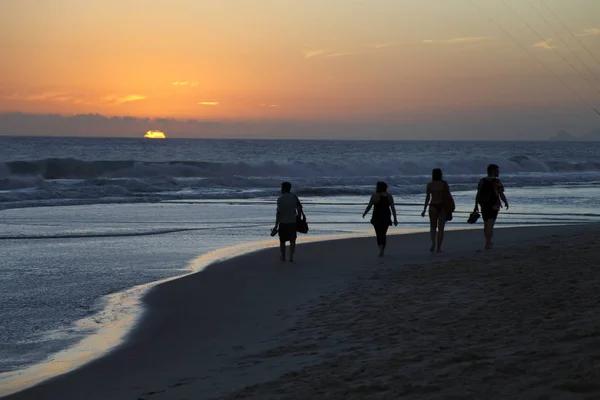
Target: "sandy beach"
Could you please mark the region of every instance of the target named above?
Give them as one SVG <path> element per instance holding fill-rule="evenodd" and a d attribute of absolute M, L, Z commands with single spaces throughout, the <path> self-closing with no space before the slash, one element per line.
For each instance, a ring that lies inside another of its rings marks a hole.
<path fill-rule="evenodd" d="M 147 309 L 141 323 L 132 332 L 126 344 L 106 356 L 79 369 L 5 398 L 12 399 L 306 399 L 541 398 L 553 399 L 600 398 L 600 303 L 596 297 L 600 279 L 596 269 L 600 259 L 599 227 L 581 226 L 498 229 L 494 250 L 482 251 L 482 231 L 448 231 L 445 254 L 428 254 L 428 234 L 395 235 L 389 238 L 387 257 L 378 260 L 374 237 L 304 244 L 299 247 L 296 264 L 280 263 L 276 249 L 268 249 L 213 265 L 202 272 L 156 286 L 144 299 Z"/>

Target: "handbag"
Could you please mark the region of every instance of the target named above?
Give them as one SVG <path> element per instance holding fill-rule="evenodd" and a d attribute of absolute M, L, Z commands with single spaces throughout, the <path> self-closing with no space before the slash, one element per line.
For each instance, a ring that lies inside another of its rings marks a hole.
<path fill-rule="evenodd" d="M 471 213 L 467 221 L 467 223 L 471 224 L 475 224 L 478 220 L 480 218 L 480 214 L 477 212 L 475 211 Z"/>
<path fill-rule="evenodd" d="M 297 215 L 296 220 L 296 228 L 297 232 L 304 234 L 308 233 L 309 229 L 306 218 L 306 217 L 303 211 L 301 215 Z"/>
<path fill-rule="evenodd" d="M 306 215 L 304 214 L 303 207 L 300 201 L 296 195 L 297 202 L 300 207 L 301 211 L 296 217 L 296 231 L 300 233 L 304 234 L 308 233 L 309 229 L 306 218 Z"/>
<path fill-rule="evenodd" d="M 449 188 L 449 185 L 445 181 L 443 196 L 443 206 L 446 213 L 446 219 L 447 221 L 451 221 L 453 219 L 453 215 L 452 215 L 455 210 L 455 202 Z"/>

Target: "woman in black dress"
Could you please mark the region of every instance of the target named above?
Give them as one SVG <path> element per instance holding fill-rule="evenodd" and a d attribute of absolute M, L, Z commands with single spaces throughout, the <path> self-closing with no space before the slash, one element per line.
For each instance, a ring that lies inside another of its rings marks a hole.
<path fill-rule="evenodd" d="M 365 217 L 372 207 L 374 208 L 371 220 L 371 222 L 375 229 L 377 240 L 377 244 L 379 248 L 379 256 L 383 257 L 386 245 L 386 236 L 388 228 L 392 225 L 391 215 L 393 215 L 393 222 L 396 227 L 398 223 L 393 198 L 387 191 L 388 185 L 384 182 L 378 181 L 376 187 L 376 191 L 371 197 L 370 201 L 363 214 L 363 218 Z"/>

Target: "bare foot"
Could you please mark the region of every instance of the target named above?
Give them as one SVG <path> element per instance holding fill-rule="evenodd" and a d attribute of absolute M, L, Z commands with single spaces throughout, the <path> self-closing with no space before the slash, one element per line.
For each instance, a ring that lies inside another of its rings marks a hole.
<path fill-rule="evenodd" d="M 440 249 L 437 249 L 437 253 L 442 253 L 444 252 Z"/>
<path fill-rule="evenodd" d="M 290 258 L 289 262 L 292 263 L 294 262 L 294 259 Z"/>
<path fill-rule="evenodd" d="M 435 250 L 435 244 L 433 244 L 430 248 L 429 250 L 430 252 L 434 252 Z"/>
<path fill-rule="evenodd" d="M 280 260 L 282 261 L 286 261 L 286 260 L 285 256 L 281 255 L 283 256 L 280 256 Z"/>

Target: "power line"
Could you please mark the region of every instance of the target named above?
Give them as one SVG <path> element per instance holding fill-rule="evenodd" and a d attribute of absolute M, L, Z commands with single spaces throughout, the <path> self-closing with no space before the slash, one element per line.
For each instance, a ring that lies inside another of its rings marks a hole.
<path fill-rule="evenodd" d="M 572 31 L 545 2 L 546 1 L 542 0 L 541 3 L 554 17 L 556 19 L 557 19 L 564 29 L 567 30 L 574 39 L 577 40 L 581 47 L 600 65 L 600 61 L 595 55 L 585 44 L 579 37 L 572 32 Z"/>
<path fill-rule="evenodd" d="M 573 50 L 568 44 L 561 36 L 541 13 L 537 9 L 533 4 L 534 3 L 529 3 L 531 7 L 537 14 L 546 24 L 554 33 L 559 39 L 564 46 L 575 56 L 584 67 L 591 76 L 600 84 L 600 81 L 581 58 Z"/>
<path fill-rule="evenodd" d="M 567 84 L 564 80 L 548 67 L 538 58 L 525 46 L 521 43 L 506 29 L 499 23 L 488 14 L 485 10 L 480 7 L 472 0 L 468 0 L 472 5 L 488 18 L 488 20 L 494 24 L 497 28 L 501 30 L 520 47 L 532 58 L 540 64 L 546 71 L 552 75 L 570 91 L 592 110 L 600 116 L 600 112 L 587 100 L 573 88 Z"/>
<path fill-rule="evenodd" d="M 552 46 L 548 47 L 566 63 L 582 78 L 592 87 L 600 94 L 600 90 L 567 59 Z M 537 35 L 539 39 L 543 42 L 547 41 L 543 36 L 530 25 L 527 21 L 523 20 L 520 16 L 505 0 L 500 0 L 515 16 L 518 19 L 530 29 L 533 33 Z"/>

